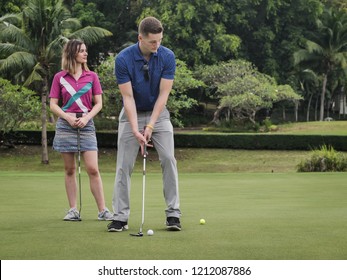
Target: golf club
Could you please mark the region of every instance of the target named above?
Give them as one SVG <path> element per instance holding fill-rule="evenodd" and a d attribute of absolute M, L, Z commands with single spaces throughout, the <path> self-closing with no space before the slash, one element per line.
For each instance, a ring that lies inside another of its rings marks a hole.
<path fill-rule="evenodd" d="M 81 220 L 82 201 L 82 197 L 81 182 L 81 158 L 80 141 L 80 128 L 78 128 L 77 131 L 77 139 L 78 157 L 78 175 L 79 193 L 79 216 L 80 214 L 79 220 Z M 76 113 L 76 117 L 78 118 L 82 117 L 82 113 Z"/>
<path fill-rule="evenodd" d="M 132 236 L 141 237 L 143 236 L 143 232 L 144 218 L 145 197 L 145 184 L 146 166 L 147 149 L 147 145 L 145 142 L 144 146 L 143 159 L 143 174 L 142 191 L 142 215 L 140 228 L 138 233 L 136 234 L 129 234 Z"/>

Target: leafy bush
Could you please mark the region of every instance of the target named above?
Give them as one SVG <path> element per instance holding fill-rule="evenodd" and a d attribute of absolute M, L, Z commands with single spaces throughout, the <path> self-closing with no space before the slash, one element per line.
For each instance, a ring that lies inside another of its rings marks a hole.
<path fill-rule="evenodd" d="M 32 120 L 37 120 L 40 116 L 41 107 L 41 103 L 39 97 L 32 91 L 24 87 L 16 85 L 11 84 L 10 81 L 0 78 L 0 131 L 7 132 L 18 129 L 22 123 Z"/>
<path fill-rule="evenodd" d="M 323 145 L 320 149 L 313 150 L 310 158 L 299 163 L 297 167 L 297 172 L 319 172 L 340 171 L 347 171 L 347 158 L 343 154 L 336 152 L 332 146 Z"/>

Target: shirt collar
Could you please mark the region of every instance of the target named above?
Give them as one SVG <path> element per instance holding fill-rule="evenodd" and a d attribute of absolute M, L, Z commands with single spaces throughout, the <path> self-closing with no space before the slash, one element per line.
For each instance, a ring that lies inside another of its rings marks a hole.
<path fill-rule="evenodd" d="M 140 42 L 137 42 L 135 47 L 135 51 L 134 53 L 136 62 L 137 61 L 143 61 L 144 59 L 144 58 L 140 50 L 139 43 Z M 154 56 L 154 57 L 158 56 L 158 53 L 161 47 L 161 46 L 157 49 L 159 50 L 155 53 L 152 53 L 151 57 Z"/>
<path fill-rule="evenodd" d="M 86 75 L 90 75 L 90 71 L 82 70 L 82 74 L 81 77 L 85 76 Z M 63 70 L 63 75 L 62 76 L 64 77 L 68 75 L 69 73 L 65 70 Z"/>

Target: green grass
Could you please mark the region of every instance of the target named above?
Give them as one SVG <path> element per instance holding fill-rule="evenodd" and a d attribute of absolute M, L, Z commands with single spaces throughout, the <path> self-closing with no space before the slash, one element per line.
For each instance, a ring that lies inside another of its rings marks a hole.
<path fill-rule="evenodd" d="M 96 221 L 96 207 L 88 188 L 88 181 L 84 172 L 82 177 L 83 193 L 82 222 L 62 222 L 67 206 L 62 172 L 32 171 L 0 171 L 1 194 L 0 199 L 0 256 L 2 260 L 22 259 L 89 260 L 107 259 L 140 260 L 150 259 L 173 260 L 198 260 L 202 259 L 225 260 L 235 259 L 250 260 L 284 260 L 293 259 L 334 260 L 347 258 L 346 220 L 347 204 L 346 173 L 219 173 L 180 173 L 180 184 L 182 219 L 183 230 L 179 232 L 166 232 L 164 224 L 164 201 L 162 195 L 160 173 L 147 173 L 147 180 L 145 230 L 152 228 L 155 233 L 152 237 L 145 236 L 141 238 L 130 237 L 128 233 L 138 233 L 141 215 L 141 194 L 142 177 L 139 171 L 133 175 L 130 228 L 129 232 L 111 233 L 106 232 L 107 222 Z M 107 203 L 110 208 L 114 177 L 113 172 L 102 172 Z M 199 225 L 200 218 L 206 219 L 206 225 Z"/>
<path fill-rule="evenodd" d="M 302 122 L 279 125 L 278 128 L 280 129 L 276 132 L 271 132 L 274 133 L 294 134 L 313 135 L 347 135 L 347 121 L 329 121 L 331 122 L 323 121 L 318 121 L 314 122 Z"/>
<path fill-rule="evenodd" d="M 83 221 L 75 223 L 61 221 L 68 207 L 63 180 L 63 165 L 59 154 L 50 150 L 50 165 L 40 164 L 40 146 L 18 146 L 14 149 L 0 149 L 0 259 L 5 260 L 21 259 L 86 260 L 112 259 L 133 260 L 159 259 L 164 260 L 227 260 L 234 259 L 257 260 L 287 260 L 292 259 L 335 260 L 347 258 L 346 219 L 347 206 L 345 200 L 347 196 L 346 173 L 296 173 L 296 165 L 311 153 L 304 151 L 260 151 L 201 149 L 176 149 L 179 172 L 183 232 L 166 232 L 164 224 L 164 213 L 165 205 L 162 192 L 160 167 L 156 152 L 150 151 L 147 164 L 147 182 L 145 224 L 144 231 L 150 228 L 154 230 L 154 236 L 139 238 L 130 237 L 128 233 L 137 233 L 140 227 L 142 191 L 142 159 L 137 160 L 132 182 L 130 228 L 129 232 L 107 233 L 107 222 L 96 221 L 97 209 L 89 189 L 87 176 L 82 168 L 83 204 L 82 215 Z M 111 209 L 116 151 L 112 149 L 100 149 L 99 160 L 107 205 Z M 198 224 L 201 217 L 207 221 L 205 225 Z"/>
<path fill-rule="evenodd" d="M 266 132 L 266 134 L 288 134 L 311 135 L 328 135 L 347 136 L 347 121 L 316 121 L 312 122 L 301 122 L 282 124 L 277 125 L 278 131 Z M 176 133 L 189 133 L 196 134 L 201 133 L 203 129 L 177 129 Z M 209 133 L 208 129 L 203 131 L 205 133 L 220 134 L 224 134 L 227 132 L 218 132 L 218 129 L 212 129 Z M 232 134 L 238 134 L 237 132 Z"/>
<path fill-rule="evenodd" d="M 179 171 L 184 172 L 218 173 L 231 172 L 296 172 L 296 165 L 309 156 L 310 152 L 306 151 L 273 151 L 257 150 L 253 151 L 243 150 L 219 149 L 176 149 L 175 154 L 177 159 Z M 5 171 L 45 171 L 50 172 L 63 170 L 63 163 L 59 153 L 49 150 L 50 165 L 45 165 L 41 164 L 41 147 L 37 146 L 18 146 L 13 149 L 0 149 L 0 170 Z M 99 154 L 99 164 L 101 172 L 114 172 L 116 161 L 116 149 L 100 149 Z M 159 160 L 155 150 L 150 150 L 147 165 L 148 172 L 153 173 L 161 172 L 159 165 Z M 141 170 L 142 161 L 139 157 L 135 170 Z"/>

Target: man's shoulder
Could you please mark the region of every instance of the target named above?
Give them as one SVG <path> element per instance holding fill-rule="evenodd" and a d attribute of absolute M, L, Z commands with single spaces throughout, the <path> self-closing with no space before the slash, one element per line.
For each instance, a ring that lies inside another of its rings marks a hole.
<path fill-rule="evenodd" d="M 166 47 L 161 45 L 158 50 L 158 54 L 169 55 L 173 55 L 174 57 L 174 52 L 170 49 Z"/>
<path fill-rule="evenodd" d="M 166 47 L 162 46 L 159 46 L 161 47 L 158 50 L 157 55 L 160 57 L 167 59 L 170 58 L 168 59 L 173 59 L 173 60 L 175 59 L 175 55 L 173 51 L 170 49 Z"/>
<path fill-rule="evenodd" d="M 134 45 L 131 45 L 123 49 L 117 54 L 116 58 L 127 57 L 134 54 L 136 50 L 137 44 L 132 44 Z"/>

